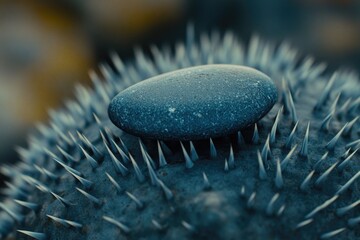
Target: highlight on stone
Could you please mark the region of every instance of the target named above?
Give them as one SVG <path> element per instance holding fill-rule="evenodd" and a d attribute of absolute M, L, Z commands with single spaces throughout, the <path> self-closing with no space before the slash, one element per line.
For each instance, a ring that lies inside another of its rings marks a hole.
<path fill-rule="evenodd" d="M 131 134 L 142 137 L 166 140 L 189 140 L 204 139 L 229 135 L 255 123 L 271 110 L 277 99 L 277 88 L 271 79 L 261 72 L 252 68 L 236 65 L 216 64 L 218 65 L 204 65 L 182 69 L 156 76 L 140 82 L 119 93 L 110 103 L 108 113 L 111 120 L 116 126 Z"/>

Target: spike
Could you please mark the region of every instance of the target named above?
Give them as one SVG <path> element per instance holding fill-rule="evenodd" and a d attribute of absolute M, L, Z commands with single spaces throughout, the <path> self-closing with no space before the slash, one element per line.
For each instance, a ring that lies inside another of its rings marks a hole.
<path fill-rule="evenodd" d="M 190 141 L 190 154 L 192 161 L 197 161 L 199 158 L 196 150 L 194 146 L 192 141 Z"/>
<path fill-rule="evenodd" d="M 212 138 L 210 138 L 210 155 L 211 159 L 215 159 L 217 157 L 217 153 L 216 148 L 213 142 Z"/>
<path fill-rule="evenodd" d="M 278 158 L 276 161 L 276 169 L 275 186 L 279 189 L 281 189 L 282 188 L 284 184 L 282 174 L 281 168 L 280 161 Z"/>
<path fill-rule="evenodd" d="M 128 174 L 128 170 L 114 155 L 107 145 L 105 145 L 106 148 L 110 156 L 115 167 L 115 169 L 119 174 L 120 172 L 122 176 L 126 176 Z"/>
<path fill-rule="evenodd" d="M 327 131 L 329 130 L 329 125 L 334 113 L 335 112 L 330 112 L 323 120 L 321 124 L 320 130 Z"/>
<path fill-rule="evenodd" d="M 92 187 L 91 186 L 94 184 L 91 181 L 84 178 L 74 173 L 70 172 L 69 172 L 72 176 L 78 180 L 84 187 L 88 189 Z"/>
<path fill-rule="evenodd" d="M 98 162 L 87 153 L 83 147 L 79 146 L 85 156 L 85 157 L 88 161 L 93 169 L 97 168 L 99 166 Z"/>
<path fill-rule="evenodd" d="M 314 216 L 319 212 L 324 209 L 326 208 L 334 202 L 336 201 L 339 196 L 340 195 L 336 195 L 331 198 L 327 200 L 322 204 L 316 207 L 316 208 L 304 217 L 307 219 L 312 218 Z"/>
<path fill-rule="evenodd" d="M 339 100 L 341 95 L 341 90 L 337 95 L 330 108 L 330 112 L 334 112 L 335 114 L 337 104 Z"/>
<path fill-rule="evenodd" d="M 171 200 L 173 198 L 173 194 L 171 190 L 164 184 L 162 180 L 158 179 L 158 182 L 162 189 L 167 200 Z"/>
<path fill-rule="evenodd" d="M 157 230 L 161 231 L 165 230 L 166 226 L 162 225 L 157 221 L 154 219 L 152 219 L 152 223 Z"/>
<path fill-rule="evenodd" d="M 357 140 L 356 140 L 346 145 L 346 148 L 359 148 L 360 146 L 360 139 L 359 139 Z"/>
<path fill-rule="evenodd" d="M 122 223 L 114 219 L 107 216 L 103 216 L 102 218 L 106 221 L 110 223 L 115 225 L 116 226 L 125 233 L 130 233 L 131 229 L 129 227 Z"/>
<path fill-rule="evenodd" d="M 339 195 L 348 189 L 353 182 L 360 176 L 360 171 L 359 171 L 350 179 L 337 191 L 336 195 Z"/>
<path fill-rule="evenodd" d="M 13 219 L 19 223 L 21 223 L 24 219 L 24 217 L 18 213 L 17 213 L 13 211 L 3 203 L 1 201 L 0 203 L 0 209 L 1 209 L 11 216 Z"/>
<path fill-rule="evenodd" d="M 235 168 L 234 156 L 233 149 L 232 145 L 230 145 L 230 150 L 228 164 L 229 162 L 229 166 L 231 169 Z"/>
<path fill-rule="evenodd" d="M 292 95 L 290 90 L 288 90 L 288 94 L 289 98 L 288 98 L 289 100 L 290 110 L 292 122 L 294 123 L 298 121 L 298 119 L 295 106 Z"/>
<path fill-rule="evenodd" d="M 281 216 L 283 213 L 285 209 L 286 205 L 284 203 L 279 209 L 276 214 L 277 217 Z"/>
<path fill-rule="evenodd" d="M 346 123 L 340 131 L 334 136 L 332 140 L 331 140 L 327 143 L 326 148 L 330 151 L 334 150 L 334 149 L 336 145 L 338 140 L 345 129 L 347 127 L 348 123 Z"/>
<path fill-rule="evenodd" d="M 290 160 L 293 154 L 297 147 L 297 144 L 292 147 L 292 148 L 286 156 L 281 163 L 281 169 L 284 170 L 289 162 L 290 162 Z"/>
<path fill-rule="evenodd" d="M 71 174 L 74 174 L 79 176 L 82 175 L 80 172 L 68 166 L 60 160 L 57 158 L 53 158 L 53 160 L 62 166 L 65 170 Z"/>
<path fill-rule="evenodd" d="M 119 192 L 123 191 L 122 190 L 120 186 L 108 172 L 105 172 L 106 175 L 110 181 L 114 186 L 117 190 Z"/>
<path fill-rule="evenodd" d="M 158 148 L 159 160 L 159 166 L 162 167 L 163 167 L 167 165 L 167 161 L 166 161 L 165 157 L 161 148 L 160 142 L 158 140 L 157 143 Z"/>
<path fill-rule="evenodd" d="M 212 187 L 210 183 L 206 174 L 205 173 L 204 171 L 203 173 L 203 178 L 204 186 L 204 190 L 210 190 Z"/>
<path fill-rule="evenodd" d="M 347 229 L 345 228 L 340 228 L 335 230 L 322 234 L 320 237 L 320 239 L 328 239 L 333 237 L 345 231 Z"/>
<path fill-rule="evenodd" d="M 247 202 L 247 207 L 248 209 L 252 209 L 254 206 L 255 202 L 256 192 L 253 192 L 250 196 Z"/>
<path fill-rule="evenodd" d="M 149 174 L 151 182 L 152 185 L 154 186 L 158 186 L 158 179 L 156 174 L 146 154 L 144 154 L 143 157 L 148 169 Z"/>
<path fill-rule="evenodd" d="M 347 222 L 349 227 L 354 227 L 358 224 L 360 223 L 360 216 L 358 217 L 352 218 L 348 219 L 348 220 Z"/>
<path fill-rule="evenodd" d="M 300 156 L 307 158 L 308 156 L 308 148 L 309 136 L 310 122 L 309 120 L 307 127 L 304 139 L 303 140 L 300 152 L 299 153 Z"/>
<path fill-rule="evenodd" d="M 348 212 L 353 209 L 359 205 L 360 205 L 360 200 L 358 200 L 344 207 L 338 208 L 336 211 L 336 215 L 340 217 L 344 215 Z"/>
<path fill-rule="evenodd" d="M 195 227 L 187 222 L 185 221 L 183 221 L 181 222 L 184 227 L 189 231 L 191 232 L 195 231 Z"/>
<path fill-rule="evenodd" d="M 294 142 L 296 130 L 298 125 L 299 121 L 297 121 L 292 130 L 288 138 L 287 139 L 285 147 L 288 149 L 291 149 L 293 142 Z"/>
<path fill-rule="evenodd" d="M 227 172 L 229 171 L 229 166 L 228 161 L 225 157 L 224 166 L 224 171 Z"/>
<path fill-rule="evenodd" d="M 101 205 L 101 201 L 97 198 L 85 191 L 77 187 L 75 188 L 88 199 L 95 204 L 100 205 Z"/>
<path fill-rule="evenodd" d="M 303 191 L 305 191 L 307 188 L 313 175 L 314 175 L 315 171 L 314 170 L 310 172 L 306 177 L 302 183 L 301 182 L 300 189 Z"/>
<path fill-rule="evenodd" d="M 241 132 L 242 131 L 238 131 L 237 134 L 237 143 L 238 147 L 242 147 L 241 146 L 245 141 Z"/>
<path fill-rule="evenodd" d="M 246 192 L 245 187 L 246 186 L 242 185 L 240 192 L 241 197 L 245 197 Z"/>
<path fill-rule="evenodd" d="M 332 88 L 333 84 L 337 77 L 337 72 L 335 72 L 331 77 L 329 81 L 326 85 L 324 91 L 322 91 L 322 94 L 319 99 L 314 109 L 316 111 L 320 109 L 324 103 L 328 98 Z"/>
<path fill-rule="evenodd" d="M 124 163 L 128 163 L 130 161 L 128 156 L 126 154 L 116 143 L 112 138 L 111 141 L 113 145 L 114 145 L 117 151 L 118 151 L 124 162 Z M 128 152 L 127 154 L 129 154 Z"/>
<path fill-rule="evenodd" d="M 272 153 L 271 155 L 270 142 L 270 136 L 268 135 L 265 143 L 262 150 L 262 158 L 265 162 L 266 161 L 269 159 L 267 158 L 271 158 Z"/>
<path fill-rule="evenodd" d="M 269 216 L 273 215 L 274 211 L 274 205 L 277 200 L 279 197 L 279 193 L 276 193 L 276 195 L 275 193 L 269 202 L 266 209 L 266 214 Z"/>
<path fill-rule="evenodd" d="M 154 161 L 152 159 L 146 150 L 144 145 L 141 140 L 142 139 L 139 139 L 139 143 L 142 154 L 144 161 L 148 161 L 154 169 L 155 168 L 156 168 Z"/>
<path fill-rule="evenodd" d="M 61 224 L 62 225 L 67 227 L 70 226 L 77 228 L 82 228 L 83 225 L 79 223 L 73 221 L 67 220 L 60 218 L 50 215 L 46 214 L 48 215 L 45 215 L 54 221 Z"/>
<path fill-rule="evenodd" d="M 140 183 L 144 182 L 145 178 L 140 169 L 138 165 L 134 159 L 131 154 L 129 154 L 130 160 L 132 164 L 136 174 L 137 178 Z"/>
<path fill-rule="evenodd" d="M 258 130 L 257 123 L 254 124 L 254 129 L 253 133 L 252 142 L 254 144 L 258 144 L 259 142 L 259 134 Z"/>
<path fill-rule="evenodd" d="M 69 206 L 74 204 L 72 204 L 67 200 L 53 192 L 51 192 L 49 193 L 53 195 L 52 196 L 56 198 L 56 200 L 60 202 L 64 207 L 68 207 Z"/>
<path fill-rule="evenodd" d="M 351 159 L 356 153 L 359 149 L 359 148 L 357 149 L 347 157 L 344 161 L 339 164 L 338 169 L 341 171 L 346 167 L 348 163 Z"/>
<path fill-rule="evenodd" d="M 267 174 L 263 164 L 263 161 L 260 153 L 258 149 L 257 154 L 258 158 L 259 170 L 259 177 L 261 180 L 265 180 L 267 178 Z"/>
<path fill-rule="evenodd" d="M 39 205 L 35 203 L 28 202 L 15 199 L 13 200 L 20 205 L 25 207 L 29 209 L 34 211 L 38 209 Z"/>
<path fill-rule="evenodd" d="M 173 155 L 173 153 L 167 145 L 162 141 L 160 141 L 160 144 L 163 151 L 165 155 Z"/>
<path fill-rule="evenodd" d="M 276 133 L 278 125 L 280 119 L 280 115 L 283 109 L 283 105 L 278 111 L 273 125 L 271 130 L 270 137 L 270 143 L 274 143 L 276 139 Z"/>
<path fill-rule="evenodd" d="M 336 162 L 330 166 L 324 173 L 320 175 L 318 179 L 316 180 L 315 185 L 316 186 L 318 187 L 324 183 L 330 174 L 336 166 L 337 166 L 338 162 Z"/>
<path fill-rule="evenodd" d="M 349 156 L 351 149 L 350 147 L 349 149 L 347 149 L 341 157 L 341 159 L 345 159 Z"/>
<path fill-rule="evenodd" d="M 344 131 L 344 135 L 346 136 L 350 136 L 351 132 L 351 130 L 352 128 L 359 118 L 359 116 L 356 117 L 351 121 L 347 124 L 347 126 Z"/>
<path fill-rule="evenodd" d="M 183 153 L 185 160 L 186 164 L 186 168 L 192 168 L 194 165 L 187 152 L 186 151 L 186 150 L 183 145 L 182 142 L 180 142 Z"/>
<path fill-rule="evenodd" d="M 311 218 L 306 220 L 305 220 L 296 225 L 295 229 L 298 229 L 303 227 L 313 222 L 313 219 Z"/>
<path fill-rule="evenodd" d="M 23 234 L 31 237 L 38 240 L 43 240 L 47 239 L 46 235 L 44 233 L 36 232 L 29 231 L 23 230 L 17 230 L 17 232 L 19 232 Z"/>
<path fill-rule="evenodd" d="M 320 159 L 321 160 L 318 160 L 315 164 L 313 168 L 316 172 L 320 171 L 320 165 L 327 157 L 329 153 L 328 151 L 324 153 Z"/>
<path fill-rule="evenodd" d="M 57 144 L 57 148 L 64 157 L 69 161 L 74 162 L 78 162 L 73 156 L 69 154 L 63 149 L 59 146 Z"/>
<path fill-rule="evenodd" d="M 42 174 L 49 178 L 53 180 L 57 180 L 58 178 L 59 177 L 46 169 L 37 165 L 38 164 L 33 164 L 33 165 L 35 168 L 37 170 Z"/>
<path fill-rule="evenodd" d="M 138 210 L 140 210 L 144 208 L 144 204 L 136 197 L 132 194 L 130 192 L 126 191 L 126 193 L 129 197 L 130 199 L 134 201 Z"/>

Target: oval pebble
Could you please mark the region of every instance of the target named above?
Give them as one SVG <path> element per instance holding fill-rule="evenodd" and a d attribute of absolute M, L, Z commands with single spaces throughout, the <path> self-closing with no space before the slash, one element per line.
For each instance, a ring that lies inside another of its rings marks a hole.
<path fill-rule="evenodd" d="M 126 89 L 113 98 L 109 106 L 108 113 L 111 120 L 116 126 L 128 133 L 141 137 L 165 140 L 193 140 L 224 136 L 228 135 L 257 122 L 273 107 L 277 100 L 277 89 L 272 80 L 265 74 L 252 68 L 236 65 L 224 65 L 206 65 L 182 69 L 156 76 L 140 82 Z"/>

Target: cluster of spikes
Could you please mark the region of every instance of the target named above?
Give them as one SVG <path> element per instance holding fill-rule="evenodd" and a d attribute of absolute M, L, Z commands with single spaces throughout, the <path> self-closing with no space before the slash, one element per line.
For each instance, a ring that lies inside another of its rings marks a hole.
<path fill-rule="evenodd" d="M 359 159 L 360 137 L 360 96 L 359 81 L 355 73 L 348 71 L 338 71 L 329 76 L 325 73 L 326 63 L 316 63 L 312 57 L 299 58 L 296 52 L 285 42 L 277 46 L 263 41 L 256 36 L 251 39 L 247 49 L 230 31 L 221 36 L 218 32 L 201 35 L 200 40 L 196 41 L 193 27 L 189 25 L 186 43 L 178 43 L 174 48 L 162 48 L 152 47 L 152 58 L 145 56 L 141 50 L 135 50 L 136 61 L 124 64 L 117 55 L 113 55 L 113 66 L 104 64 L 100 66 L 102 78 L 94 72 L 89 73 L 93 83 L 93 91 L 82 86 L 77 87 L 76 100 L 66 102 L 64 110 L 50 111 L 51 122 L 47 125 L 38 124 L 38 132 L 29 137 L 29 148 L 17 148 L 22 160 L 13 166 L 1 165 L 1 173 L 8 177 L 0 202 L 0 238 L 59 239 L 139 239 L 193 239 L 203 238 L 224 239 L 239 238 L 288 239 L 293 238 L 318 239 L 356 239 L 360 238 L 360 163 Z M 140 81 L 159 74 L 187 67 L 214 63 L 221 63 L 251 66 L 267 74 L 273 79 L 279 90 L 279 99 L 272 110 L 259 122 L 230 136 L 199 141 L 169 142 L 137 138 L 119 130 L 108 120 L 107 107 L 111 99 L 120 91 Z"/>

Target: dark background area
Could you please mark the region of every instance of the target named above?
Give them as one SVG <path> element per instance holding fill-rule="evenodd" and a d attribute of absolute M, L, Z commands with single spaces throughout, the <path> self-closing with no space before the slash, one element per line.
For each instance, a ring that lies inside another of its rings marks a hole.
<path fill-rule="evenodd" d="M 133 47 L 138 46 L 148 50 L 149 44 L 174 44 L 185 39 L 186 25 L 193 22 L 197 34 L 214 30 L 224 31 L 231 30 L 246 43 L 254 33 L 271 42 L 278 43 L 286 39 L 304 55 L 311 54 L 318 60 L 327 62 L 329 71 L 342 67 L 360 70 L 360 2 L 353 0 L 290 0 L 286 1 L 276 0 L 251 0 L 247 1 L 225 0 L 130 0 L 80 0 L 76 1 L 68 0 L 42 1 L 12 0 L 0 2 L 0 163 L 14 163 L 19 159 L 13 148 L 17 145 L 26 146 L 26 136 L 36 123 L 46 121 L 48 116 L 47 109 L 61 106 L 63 100 L 72 96 L 75 83 L 90 84 L 90 80 L 87 74 L 89 69 L 96 69 L 99 63 L 109 61 L 109 52 L 116 51 L 125 62 L 133 58 Z"/>

